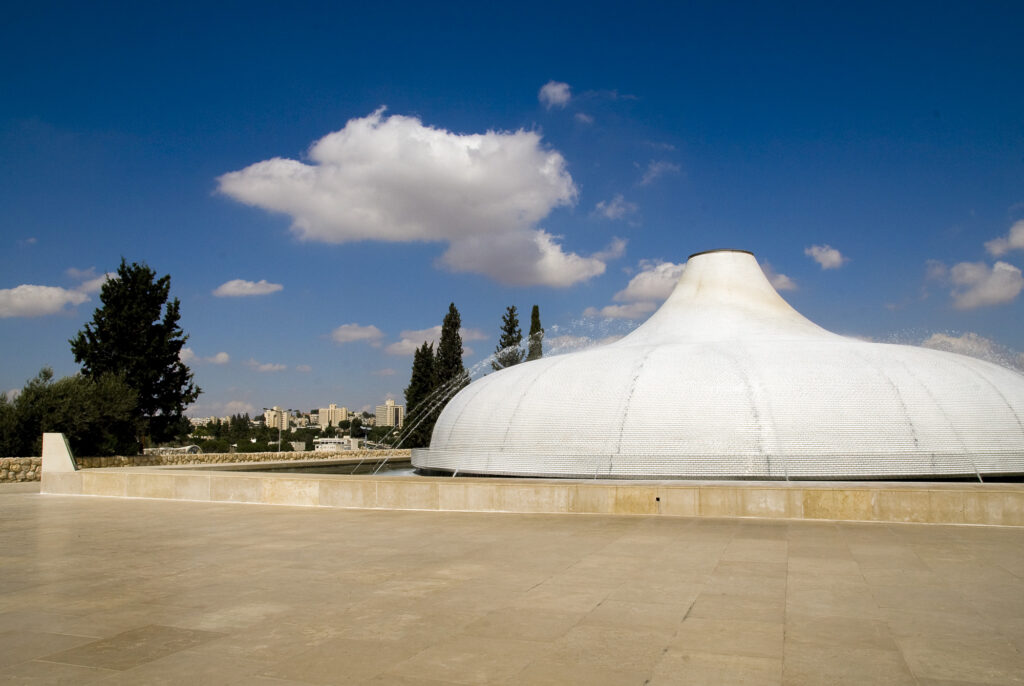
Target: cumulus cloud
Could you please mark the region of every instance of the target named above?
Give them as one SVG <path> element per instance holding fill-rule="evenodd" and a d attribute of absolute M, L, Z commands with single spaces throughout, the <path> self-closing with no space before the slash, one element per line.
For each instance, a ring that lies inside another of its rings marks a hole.
<path fill-rule="evenodd" d="M 637 205 L 625 200 L 623 194 L 616 194 L 611 200 L 605 201 L 601 201 L 596 204 L 594 212 L 598 215 L 611 220 L 619 220 L 637 212 Z"/>
<path fill-rule="evenodd" d="M 580 123 L 589 125 L 594 123 L 594 117 L 588 114 L 581 112 L 574 114 L 574 118 Z"/>
<path fill-rule="evenodd" d="M 246 361 L 246 365 L 261 373 L 278 372 L 287 369 L 287 366 L 283 364 L 271 363 L 261 363 L 253 359 Z"/>
<path fill-rule="evenodd" d="M 826 244 L 824 245 L 814 245 L 804 249 L 804 254 L 812 258 L 820 265 L 823 270 L 839 268 L 850 259 L 841 254 L 840 251 Z"/>
<path fill-rule="evenodd" d="M 989 241 L 984 244 L 986 249 L 991 256 L 996 257 L 1000 257 L 1013 250 L 1024 250 L 1024 220 L 1019 220 L 1013 224 L 1008 233 L 1005 237 L 1000 237 Z"/>
<path fill-rule="evenodd" d="M 366 240 L 393 242 L 446 242 L 449 247 L 439 264 L 457 271 L 480 273 L 507 284 L 565 286 L 604 272 L 602 261 L 566 252 L 554 237 L 536 225 L 555 208 L 575 204 L 578 192 L 561 154 L 542 145 L 541 136 L 533 131 L 461 134 L 426 126 L 417 118 L 398 115 L 385 117 L 383 107 L 366 117 L 349 120 L 344 128 L 315 142 L 308 152 L 310 163 L 276 157 L 219 177 L 219 191 L 243 203 L 290 215 L 292 231 L 302 240 L 341 243 Z M 521 270 L 507 268 L 508 263 L 526 267 Z"/>
<path fill-rule="evenodd" d="M 351 342 L 366 341 L 372 344 L 376 343 L 385 335 L 376 326 L 372 325 L 364 326 L 354 323 L 340 325 L 332 332 L 331 337 L 336 343 L 342 344 Z"/>
<path fill-rule="evenodd" d="M 998 260 L 991 268 L 983 262 L 964 262 L 954 265 L 950 271 L 950 276 L 954 287 L 952 294 L 954 307 L 958 309 L 968 309 L 1005 303 L 1014 300 L 1024 287 L 1024 278 L 1019 268 Z"/>
<path fill-rule="evenodd" d="M 978 358 L 1013 369 L 1021 370 L 1024 362 L 1024 353 L 1017 353 L 994 341 L 973 332 L 966 332 L 958 336 L 945 333 L 934 333 L 920 344 L 924 347 L 958 353 Z"/>
<path fill-rule="evenodd" d="M 797 290 L 797 285 L 791 278 L 786 275 L 777 272 L 769 262 L 762 262 L 760 266 L 771 284 L 778 291 L 792 291 Z"/>
<path fill-rule="evenodd" d="M 666 161 L 657 161 L 651 160 L 648 165 L 639 183 L 642 186 L 647 185 L 664 175 L 671 173 L 677 173 L 681 170 L 680 165 Z"/>
<path fill-rule="evenodd" d="M 588 257 L 564 252 L 554 236 L 542 230 L 527 232 L 516 232 L 491 236 L 477 236 L 454 242 L 440 259 L 441 264 L 455 271 L 469 271 L 485 274 L 506 285 L 519 286 L 541 285 L 555 287 L 566 287 L 604 273 L 609 254 L 615 255 L 615 243 L 604 251 Z"/>
<path fill-rule="evenodd" d="M 23 284 L 11 289 L 0 289 L 0 318 L 19 317 L 39 317 L 64 312 L 66 307 L 78 305 L 90 299 L 84 292 L 57 287 L 27 284 Z"/>
<path fill-rule="evenodd" d="M 240 297 L 266 295 L 283 290 L 283 286 L 280 284 L 271 283 L 263 279 L 257 282 L 240 279 L 235 279 L 227 282 L 216 288 L 212 293 L 215 297 Z"/>
<path fill-rule="evenodd" d="M 624 289 L 613 295 L 613 301 L 620 302 L 653 301 L 661 302 L 666 299 L 671 293 L 682 274 L 686 263 L 677 263 L 658 261 L 645 260 L 640 262 L 641 271 L 632 278 Z"/>
<path fill-rule="evenodd" d="M 12 402 L 21 394 L 22 390 L 21 388 L 15 388 L 9 390 L 4 393 L 8 402 Z"/>
<path fill-rule="evenodd" d="M 224 414 L 228 415 L 237 414 L 254 414 L 256 410 L 255 406 L 248 402 L 240 400 L 232 400 L 224 404 L 223 407 Z"/>
<path fill-rule="evenodd" d="M 312 371 L 312 366 L 305 364 L 297 365 L 295 369 L 299 372 L 304 373 L 308 373 Z"/>
<path fill-rule="evenodd" d="M 644 260 L 639 263 L 640 272 L 633 276 L 625 288 L 614 295 L 613 300 L 625 305 L 609 305 L 601 308 L 589 307 L 583 312 L 583 317 L 598 317 L 608 319 L 617 319 L 634 320 L 643 318 L 657 308 L 658 303 L 666 299 L 673 290 L 683 271 L 686 263 L 676 263 L 648 260 Z"/>
<path fill-rule="evenodd" d="M 563 108 L 568 104 L 571 99 L 571 92 L 569 84 L 552 80 L 542 86 L 538 93 L 538 101 L 548 109 L 555 107 Z"/>
<path fill-rule="evenodd" d="M 90 294 L 99 292 L 105 282 L 116 277 L 116 273 L 110 272 L 97 275 L 95 268 L 91 267 L 87 269 L 79 269 L 73 267 L 66 269 L 66 274 L 74 280 L 81 281 L 80 285 L 75 289 L 80 292 Z"/>
<path fill-rule="evenodd" d="M 434 343 L 435 351 L 440 338 L 442 327 L 438 325 L 430 328 L 418 330 L 404 330 L 400 332 L 400 340 L 386 347 L 385 352 L 395 355 L 404 355 L 413 354 L 425 342 Z M 479 340 L 488 340 L 488 336 L 480 330 L 461 328 L 459 332 L 463 342 Z M 464 355 L 471 354 L 470 350 L 464 346 Z"/>
<path fill-rule="evenodd" d="M 656 310 L 657 304 L 652 302 L 641 301 L 624 305 L 609 305 L 599 309 L 592 307 L 586 308 L 583 313 L 585 317 L 599 317 L 603 318 L 637 320 Z"/>
<path fill-rule="evenodd" d="M 179 359 L 186 364 L 192 364 L 207 363 L 220 365 L 227 364 L 230 360 L 229 354 L 225 352 L 219 352 L 212 356 L 208 357 L 200 357 L 189 347 L 184 347 L 179 354 Z"/>

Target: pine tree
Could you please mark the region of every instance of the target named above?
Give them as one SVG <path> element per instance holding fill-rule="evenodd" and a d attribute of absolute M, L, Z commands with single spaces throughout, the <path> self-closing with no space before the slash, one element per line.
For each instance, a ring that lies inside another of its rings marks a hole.
<path fill-rule="evenodd" d="M 429 410 L 429 404 L 436 381 L 434 369 L 434 355 L 433 344 L 426 342 L 415 351 L 410 382 L 404 393 L 408 414 L 405 420 L 405 426 L 409 428 L 402 437 L 402 447 L 411 448 L 425 447 L 429 445 L 433 423 L 426 420 L 419 422 Z"/>
<path fill-rule="evenodd" d="M 149 266 L 133 263 L 129 266 L 123 258 L 115 276 L 103 285 L 100 295 L 102 305 L 94 312 L 92 320 L 69 342 L 76 362 L 81 363 L 83 376 L 98 379 L 105 374 L 119 374 L 138 393 L 137 428 L 140 445 L 147 437 L 154 442 L 165 441 L 187 431 L 187 421 L 183 416 L 184 409 L 198 397 L 201 391 L 193 382 L 192 373 L 179 357 L 187 337 L 179 326 L 180 304 L 178 299 L 169 300 L 170 276 L 158 278 Z"/>
<path fill-rule="evenodd" d="M 513 305 L 507 308 L 502 320 L 501 335 L 491 363 L 492 368 L 497 371 L 518 364 L 523 361 L 526 353 L 521 349 L 522 337 L 522 332 L 519 326 L 517 308 Z"/>
<path fill-rule="evenodd" d="M 543 356 L 542 343 L 544 334 L 544 330 L 541 325 L 538 305 L 534 305 L 532 309 L 528 345 L 527 361 L 539 359 Z"/>

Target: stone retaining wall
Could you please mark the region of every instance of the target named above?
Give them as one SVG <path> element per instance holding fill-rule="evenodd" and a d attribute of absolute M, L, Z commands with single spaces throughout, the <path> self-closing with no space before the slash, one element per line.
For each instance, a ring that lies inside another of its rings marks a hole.
<path fill-rule="evenodd" d="M 330 452 L 303 451 L 297 452 L 178 454 L 97 457 L 75 457 L 79 469 L 118 467 L 130 467 L 251 462 L 263 462 L 330 459 L 370 456 L 380 457 L 391 456 L 409 457 L 411 453 L 407 450 L 369 450 Z M 41 457 L 36 457 L 10 458 L 0 458 L 0 483 L 39 481 L 41 474 Z"/>
<path fill-rule="evenodd" d="M 7 483 L 33 481 L 39 481 L 41 474 L 41 457 L 15 457 L 11 458 L 0 458 L 0 483 Z"/>

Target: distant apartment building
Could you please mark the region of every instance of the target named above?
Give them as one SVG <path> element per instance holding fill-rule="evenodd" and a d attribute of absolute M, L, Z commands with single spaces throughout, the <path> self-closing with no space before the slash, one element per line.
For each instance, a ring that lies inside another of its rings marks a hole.
<path fill-rule="evenodd" d="M 332 452 L 358 450 L 362 439 L 358 438 L 344 437 L 336 438 L 318 438 L 313 440 L 315 452 Z"/>
<path fill-rule="evenodd" d="M 272 428 L 278 428 L 282 430 L 288 430 L 290 426 L 290 416 L 289 412 L 275 405 L 273 408 L 264 410 L 264 421 L 266 426 Z"/>
<path fill-rule="evenodd" d="M 201 426 L 206 426 L 218 422 L 226 424 L 230 421 L 230 417 L 223 417 L 219 418 L 215 416 L 208 417 L 190 417 L 189 420 L 192 426 L 196 427 Z"/>
<path fill-rule="evenodd" d="M 393 426 L 402 427 L 404 421 L 405 405 L 396 405 L 393 399 L 387 399 L 384 405 L 380 405 L 376 407 L 376 426 Z"/>
<path fill-rule="evenodd" d="M 333 426 L 337 428 L 342 421 L 346 421 L 350 418 L 351 414 L 346 407 L 339 407 L 333 403 L 327 408 L 320 408 L 318 414 L 318 422 L 321 427 Z"/>

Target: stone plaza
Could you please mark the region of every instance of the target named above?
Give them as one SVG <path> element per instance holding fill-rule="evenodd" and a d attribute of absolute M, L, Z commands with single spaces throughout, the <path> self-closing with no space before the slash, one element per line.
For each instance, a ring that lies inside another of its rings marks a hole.
<path fill-rule="evenodd" d="M 39 483 L 0 485 L 0 683 L 23 684 L 590 684 L 1003 684 L 1024 682 L 1024 527 L 733 518 L 365 510 L 38 494 Z"/>

